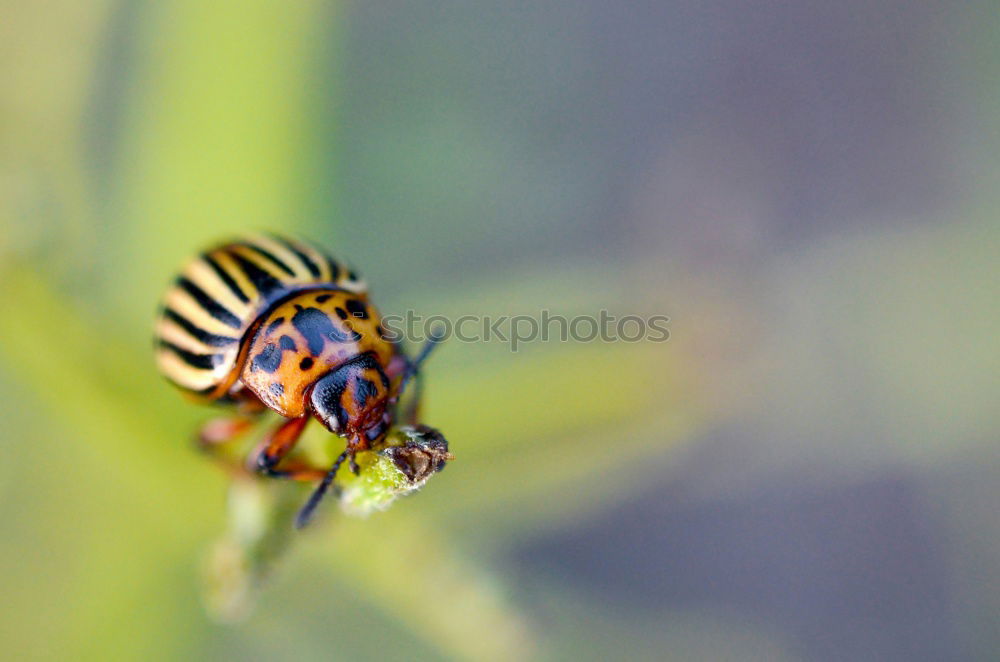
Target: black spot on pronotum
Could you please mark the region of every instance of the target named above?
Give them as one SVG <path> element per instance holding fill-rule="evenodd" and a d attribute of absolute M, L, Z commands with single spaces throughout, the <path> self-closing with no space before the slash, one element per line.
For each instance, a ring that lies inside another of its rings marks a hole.
<path fill-rule="evenodd" d="M 345 327 L 350 336 L 345 336 L 344 340 L 350 339 L 353 342 L 360 342 L 362 339 L 362 335 L 355 330 L 349 326 L 345 324 Z"/>
<path fill-rule="evenodd" d="M 281 363 L 282 355 L 282 350 L 276 345 L 272 343 L 268 343 L 261 352 L 254 357 L 251 363 L 251 370 L 255 370 L 259 369 L 269 373 L 273 373 L 277 370 Z"/>
<path fill-rule="evenodd" d="M 364 409 L 368 401 L 372 398 L 378 396 L 378 389 L 375 383 L 363 377 L 358 377 L 355 382 L 354 397 L 359 408 Z"/>
<path fill-rule="evenodd" d="M 284 386 L 279 383 L 271 383 L 269 386 L 269 390 L 271 394 L 277 397 L 281 397 L 284 393 Z"/>
<path fill-rule="evenodd" d="M 383 339 L 387 338 L 386 337 L 386 334 L 384 329 L 380 323 L 376 327 L 376 332 L 379 337 Z"/>
<path fill-rule="evenodd" d="M 358 279 L 358 274 L 353 270 L 349 270 L 347 274 L 347 278 L 352 281 L 357 281 Z"/>
<path fill-rule="evenodd" d="M 290 336 L 282 335 L 279 341 L 279 345 L 282 351 L 288 350 L 291 351 L 296 351 L 296 345 L 293 339 Z"/>
<path fill-rule="evenodd" d="M 331 298 L 333 294 L 323 294 L 316 297 L 316 303 L 321 304 L 325 302 Z"/>
<path fill-rule="evenodd" d="M 304 371 L 308 371 L 313 367 L 314 363 L 313 359 L 310 357 L 304 357 L 301 361 L 299 365 L 300 370 Z"/>
<path fill-rule="evenodd" d="M 286 318 L 279 316 L 272 321 L 267 327 L 266 332 L 269 335 L 275 332 L 277 328 L 281 326 L 284 322 Z"/>
<path fill-rule="evenodd" d="M 346 339 L 340 331 L 333 324 L 327 315 L 322 311 L 316 308 L 303 308 L 293 316 L 292 323 L 306 340 L 310 353 L 317 357 L 322 353 L 327 339 L 341 342 Z"/>
<path fill-rule="evenodd" d="M 346 320 L 348 316 L 346 309 L 339 307 L 334 308 L 337 315 L 341 320 Z"/>
<path fill-rule="evenodd" d="M 369 317 L 367 308 L 362 301 L 355 299 L 348 299 L 345 303 L 348 312 L 354 317 L 362 319 L 366 319 Z"/>

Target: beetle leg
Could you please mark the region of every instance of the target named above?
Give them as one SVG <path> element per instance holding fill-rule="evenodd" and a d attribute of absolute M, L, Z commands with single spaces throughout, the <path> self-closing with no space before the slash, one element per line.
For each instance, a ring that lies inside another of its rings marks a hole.
<path fill-rule="evenodd" d="M 327 474 L 325 470 L 316 468 L 300 461 L 290 461 L 286 460 L 282 465 L 280 469 L 272 469 L 267 472 L 267 476 L 303 482 L 315 482 L 321 480 Z"/>
<path fill-rule="evenodd" d="M 236 475 L 245 475 L 246 469 L 227 447 L 229 443 L 242 437 L 255 423 L 254 419 L 243 416 L 225 417 L 212 419 L 201 426 L 196 437 L 195 443 L 198 449 L 207 455 L 229 473 Z"/>
<path fill-rule="evenodd" d="M 419 412 L 422 398 L 423 386 L 424 382 L 419 373 L 415 376 L 412 396 L 405 401 L 399 415 L 401 421 L 406 425 L 416 425 L 419 421 Z"/>
<path fill-rule="evenodd" d="M 423 382 L 419 371 L 421 366 L 433 350 L 444 337 L 440 335 L 432 334 L 414 359 L 401 355 L 405 363 L 401 373 L 401 379 L 394 400 L 398 402 L 411 379 L 414 381 L 415 394 L 405 402 L 405 406 L 400 413 L 400 420 L 409 425 L 414 425 L 418 422 L 420 402 L 422 398 Z M 390 363 L 390 369 L 394 365 Z"/>
<path fill-rule="evenodd" d="M 400 353 L 393 357 L 385 370 L 386 376 L 391 380 L 400 379 L 399 386 L 403 386 L 404 380 L 412 365 L 412 360 L 399 349 Z M 407 399 L 405 408 L 401 410 L 400 419 L 407 424 L 414 424 L 416 420 L 418 404 L 421 389 L 419 376 L 416 381 L 417 392 L 414 398 Z M 398 403 L 401 393 L 401 388 L 397 388 L 390 401 L 391 406 Z"/>
<path fill-rule="evenodd" d="M 221 464 L 229 472 L 238 475 L 246 476 L 248 468 L 234 457 L 220 452 L 225 444 L 239 438 L 257 422 L 251 418 L 233 417 L 212 419 L 201 427 L 197 441 L 199 448 Z M 301 462 L 285 461 L 280 470 L 270 469 L 266 473 L 272 476 L 307 482 L 317 481 L 323 478 L 326 472 Z"/>
<path fill-rule="evenodd" d="M 418 374 L 420 368 L 423 363 L 429 356 L 434 348 L 444 339 L 442 334 L 431 334 L 420 351 L 414 359 L 407 359 L 407 365 L 402 377 L 398 390 L 398 395 L 402 394 L 410 379 Z"/>
<path fill-rule="evenodd" d="M 384 371 L 387 377 L 391 380 L 401 376 L 406 372 L 410 364 L 410 360 L 406 355 L 402 353 L 402 349 L 397 346 L 399 353 L 393 356 L 390 360 Z"/>
<path fill-rule="evenodd" d="M 202 449 L 207 450 L 234 440 L 246 433 L 254 425 L 254 420 L 247 417 L 239 416 L 237 417 L 222 417 L 209 420 L 200 428 L 197 437 L 198 444 Z"/>
<path fill-rule="evenodd" d="M 300 417 L 284 421 L 269 433 L 262 443 L 262 448 L 252 459 L 253 466 L 259 471 L 267 475 L 279 477 L 289 477 L 282 472 L 275 469 L 276 465 L 295 447 L 309 419 L 308 414 Z"/>
<path fill-rule="evenodd" d="M 233 462 L 229 459 L 222 456 L 223 446 L 242 437 L 255 425 L 260 416 L 267 409 L 257 397 L 247 390 L 242 390 L 235 393 L 234 398 L 236 413 L 232 416 L 214 418 L 204 423 L 200 428 L 196 437 L 196 443 L 199 449 L 209 454 L 215 459 L 222 461 L 228 468 L 232 468 Z"/>

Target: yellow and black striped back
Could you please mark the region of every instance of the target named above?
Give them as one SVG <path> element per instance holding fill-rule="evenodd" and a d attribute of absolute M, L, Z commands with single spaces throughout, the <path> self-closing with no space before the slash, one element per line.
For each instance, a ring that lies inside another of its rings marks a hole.
<path fill-rule="evenodd" d="M 316 247 L 297 241 L 272 235 L 255 235 L 223 245 L 201 254 L 186 265 L 166 294 L 155 329 L 156 357 L 159 369 L 173 383 L 185 390 L 208 399 L 215 399 L 225 395 L 238 371 L 234 370 L 238 361 L 243 338 L 256 319 L 273 303 L 291 292 L 319 285 L 332 286 L 359 294 L 365 294 L 365 286 L 355 273 Z"/>

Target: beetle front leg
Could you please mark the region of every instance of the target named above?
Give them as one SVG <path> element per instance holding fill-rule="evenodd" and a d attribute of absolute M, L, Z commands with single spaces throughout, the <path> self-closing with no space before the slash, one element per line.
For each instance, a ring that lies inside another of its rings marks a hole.
<path fill-rule="evenodd" d="M 386 371 L 387 376 L 392 379 L 398 376 L 400 379 L 394 399 L 398 403 L 411 379 L 415 384 L 415 392 L 406 402 L 399 414 L 400 419 L 404 424 L 415 425 L 418 421 L 423 388 L 423 381 L 420 375 L 420 368 L 444 337 L 439 333 L 433 333 L 427 340 L 415 358 L 411 359 L 402 351 L 393 358 Z"/>
<path fill-rule="evenodd" d="M 302 469 L 277 470 L 276 466 L 294 449 L 309 419 L 308 414 L 300 417 L 284 421 L 269 433 L 262 443 L 262 447 L 252 458 L 253 467 L 258 471 L 272 477 L 298 478 L 295 474 L 300 474 Z M 324 472 L 319 472 L 320 478 Z"/>
<path fill-rule="evenodd" d="M 300 461 L 289 461 L 287 460 L 282 463 L 280 470 L 273 470 L 268 471 L 267 476 L 292 480 L 302 482 L 314 482 L 322 480 L 326 474 L 325 470 L 316 468 Z"/>
<path fill-rule="evenodd" d="M 387 377 L 391 380 L 399 379 L 399 386 L 391 401 L 395 406 L 402 394 L 402 388 L 408 379 L 408 374 L 412 366 L 411 360 L 404 354 L 400 353 L 393 357 L 385 371 Z M 416 392 L 404 402 L 405 406 L 401 406 L 397 409 L 401 421 L 406 424 L 415 424 L 418 417 L 419 404 L 422 387 L 422 381 L 417 375 L 415 388 Z"/>

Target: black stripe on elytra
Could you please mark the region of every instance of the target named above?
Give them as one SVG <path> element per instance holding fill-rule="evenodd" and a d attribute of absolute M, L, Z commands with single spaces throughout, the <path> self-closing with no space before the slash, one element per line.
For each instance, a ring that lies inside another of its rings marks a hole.
<path fill-rule="evenodd" d="M 280 236 L 271 234 L 270 237 L 284 246 L 296 255 L 296 256 L 309 271 L 314 278 L 319 278 L 321 274 L 319 267 L 311 258 L 302 251 L 291 241 Z"/>
<path fill-rule="evenodd" d="M 239 265 L 247 277 L 262 296 L 267 297 L 276 291 L 282 288 L 283 284 L 276 278 L 253 262 L 234 252 L 231 253 L 233 258 Z"/>
<path fill-rule="evenodd" d="M 194 324 L 189 320 L 170 308 L 165 308 L 163 312 L 164 317 L 171 320 L 186 331 L 190 335 L 204 344 L 216 347 L 224 347 L 238 342 L 238 338 L 234 337 L 219 335 L 211 333 Z"/>
<path fill-rule="evenodd" d="M 334 281 L 338 280 L 340 276 L 340 271 L 341 271 L 339 263 L 330 255 L 324 251 L 320 250 L 328 265 L 330 272 L 330 279 Z"/>
<path fill-rule="evenodd" d="M 222 362 L 223 358 L 222 354 L 197 354 L 184 349 L 166 340 L 160 340 L 160 346 L 170 351 L 192 368 L 204 370 L 210 370 Z"/>
<path fill-rule="evenodd" d="M 210 255 L 206 254 L 201 257 L 212 269 L 220 279 L 239 300 L 244 303 L 249 303 L 249 298 L 243 291 L 228 272 Z"/>
<path fill-rule="evenodd" d="M 230 311 L 215 300 L 210 297 L 200 288 L 185 277 L 183 275 L 177 279 L 177 284 L 185 291 L 207 312 L 214 318 L 235 329 L 241 329 L 241 324 L 240 319 Z"/>
<path fill-rule="evenodd" d="M 269 260 L 289 276 L 296 276 L 295 272 L 283 261 L 272 253 L 264 248 L 256 244 L 248 242 L 244 242 L 243 245 Z"/>

